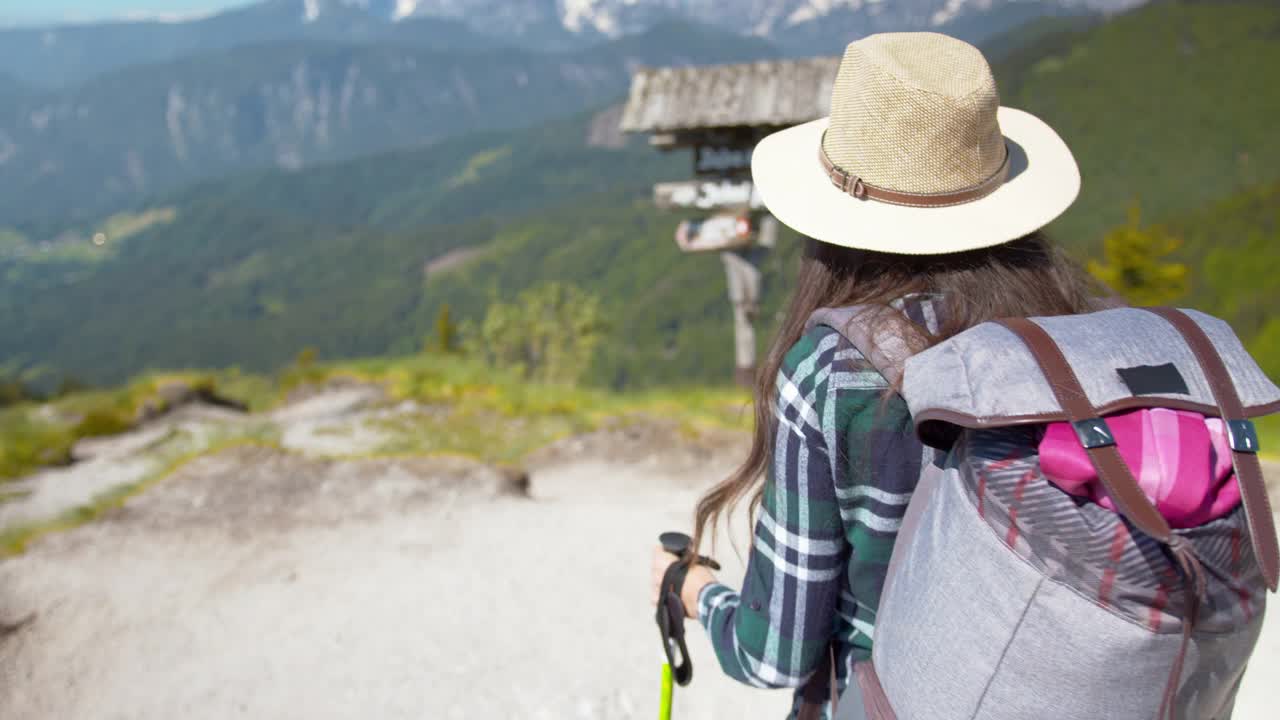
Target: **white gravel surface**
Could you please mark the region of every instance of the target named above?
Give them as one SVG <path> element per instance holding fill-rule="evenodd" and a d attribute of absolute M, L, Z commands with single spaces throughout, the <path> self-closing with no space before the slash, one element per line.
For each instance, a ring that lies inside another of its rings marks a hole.
<path fill-rule="evenodd" d="M 331 462 L 258 449 L 240 449 L 199 461 L 97 524 L 42 539 L 24 556 L 0 563 L 0 620 L 35 619 L 0 643 L 0 717 L 37 720 L 107 718 L 653 718 L 657 710 L 660 651 L 646 584 L 649 544 L 661 530 L 685 527 L 698 490 L 731 466 L 727 457 L 695 456 L 675 468 L 656 455 L 569 462 L 551 452 L 533 477 L 532 498 L 511 496 L 509 484 L 491 471 L 463 460 Z M 783 717 L 787 696 L 739 687 L 719 673 L 701 630 L 691 626 L 696 683 L 676 693 L 678 718 Z M 721 552 L 732 578 L 743 572 L 726 546 Z"/>
<path fill-rule="evenodd" d="M 690 447 L 660 433 L 628 430 L 563 443 L 534 457 L 530 498 L 508 476 L 460 459 L 331 460 L 260 448 L 239 448 L 197 461 L 93 525 L 43 538 L 21 557 L 0 561 L 0 718 L 28 720 L 156 719 L 501 718 L 612 720 L 656 717 L 660 651 L 647 590 L 649 545 L 661 530 L 687 528 L 693 502 L 704 488 L 728 471 L 743 449 L 738 441 Z M 703 631 L 690 625 L 695 683 L 676 692 L 676 719 L 783 718 L 788 693 L 747 689 L 728 680 L 716 667 Z M 1236 720 L 1270 720 L 1280 703 L 1280 614 L 1272 611 L 1237 707 Z M 724 540 L 718 554 L 733 585 L 741 578 L 742 565 Z"/>

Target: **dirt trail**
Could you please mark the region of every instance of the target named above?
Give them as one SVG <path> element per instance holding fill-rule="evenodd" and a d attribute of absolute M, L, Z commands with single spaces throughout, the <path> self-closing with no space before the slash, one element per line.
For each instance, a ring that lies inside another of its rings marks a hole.
<path fill-rule="evenodd" d="M 0 563 L 0 620 L 36 614 L 33 622 L 0 641 L 0 717 L 30 719 L 167 718 L 652 718 L 657 712 L 659 646 L 647 597 L 648 542 L 661 530 L 683 527 L 699 490 L 730 467 L 735 454 L 724 443 L 680 448 L 661 434 L 639 439 L 607 435 L 570 442 L 536 457 L 529 498 L 508 477 L 466 460 L 322 460 L 271 450 L 244 447 L 199 460 L 96 524 L 42 539 L 23 556 Z M 679 718 L 783 717 L 785 694 L 752 692 L 720 675 L 703 636 L 695 633 L 691 643 L 698 681 L 676 698 Z M 721 553 L 735 582 L 743 570 L 727 547 Z"/>
<path fill-rule="evenodd" d="M 237 448 L 197 460 L 95 524 L 41 539 L 25 555 L 0 562 L 0 717 L 26 720 L 155 719 L 502 718 L 611 720 L 656 716 L 659 649 L 646 587 L 649 540 L 665 529 L 686 527 L 696 495 L 730 469 L 743 450 L 740 436 L 706 437 L 695 443 L 660 428 L 632 428 L 564 442 L 531 458 L 530 497 L 520 480 L 469 460 L 442 458 L 378 460 L 336 459 L 262 448 Z M 691 650 L 697 670 L 693 687 L 677 691 L 677 718 L 784 718 L 788 694 L 741 688 L 718 672 L 703 632 L 691 627 Z M 1280 616 L 1272 612 L 1236 711 L 1235 720 L 1264 720 L 1280 702 Z M 732 584 L 740 581 L 742 565 L 723 540 L 719 554 Z"/>

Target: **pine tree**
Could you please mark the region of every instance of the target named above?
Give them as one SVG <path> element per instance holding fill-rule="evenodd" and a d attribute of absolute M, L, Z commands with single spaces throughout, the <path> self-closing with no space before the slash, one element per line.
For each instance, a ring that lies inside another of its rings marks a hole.
<path fill-rule="evenodd" d="M 306 347 L 296 356 L 295 363 L 298 368 L 306 370 L 313 368 L 318 360 L 318 351 L 313 347 Z"/>
<path fill-rule="evenodd" d="M 1140 209 L 1136 201 L 1129 209 L 1128 222 L 1108 233 L 1104 239 L 1104 263 L 1091 260 L 1088 265 L 1091 274 L 1135 305 L 1152 306 L 1168 304 L 1185 295 L 1189 288 L 1189 268 L 1183 263 L 1169 262 L 1170 257 L 1181 247 L 1181 240 L 1160 226 L 1142 227 Z"/>
<path fill-rule="evenodd" d="M 436 320 L 436 348 L 445 353 L 453 352 L 456 348 L 456 327 L 451 318 L 451 312 L 448 303 L 442 305 Z"/>

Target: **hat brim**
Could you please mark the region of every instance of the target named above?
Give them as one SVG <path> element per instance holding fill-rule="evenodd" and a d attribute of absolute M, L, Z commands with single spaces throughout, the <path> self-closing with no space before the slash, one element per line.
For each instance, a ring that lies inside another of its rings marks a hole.
<path fill-rule="evenodd" d="M 1061 215 L 1074 201 L 1080 190 L 1080 173 L 1072 153 L 1056 132 L 1041 120 L 1023 111 L 1001 106 L 997 117 L 1010 152 L 1010 177 L 999 189 L 980 199 L 960 205 L 931 208 L 910 207 L 854 198 L 834 186 L 819 162 L 818 149 L 829 119 L 825 118 L 774 133 L 758 143 L 752 158 L 752 178 L 766 208 L 782 223 L 806 236 L 835 245 L 887 253 L 922 255 L 953 253 L 1001 244 L 1031 234 Z"/>

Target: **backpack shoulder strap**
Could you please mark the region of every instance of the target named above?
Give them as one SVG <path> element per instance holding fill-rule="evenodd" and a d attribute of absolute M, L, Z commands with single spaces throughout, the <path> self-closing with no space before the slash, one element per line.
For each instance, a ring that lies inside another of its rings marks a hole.
<path fill-rule="evenodd" d="M 1242 502 L 1255 554 L 1269 588 L 1274 592 L 1280 579 L 1280 547 L 1260 463 L 1257 456 L 1258 444 L 1255 427 L 1247 417 L 1240 396 L 1220 354 L 1199 324 L 1177 308 L 1144 308 L 1165 319 L 1179 331 L 1197 359 L 1221 412 L 1221 418 L 1226 426 L 1236 479 L 1241 491 Z"/>
<path fill-rule="evenodd" d="M 899 311 L 891 307 L 872 305 L 856 305 L 836 308 L 822 308 L 812 313 L 805 325 L 805 332 L 818 325 L 825 325 L 835 330 L 848 340 L 885 378 L 891 386 L 897 387 L 901 380 L 906 361 L 920 349 L 914 347 L 910 339 L 919 335 L 919 331 L 910 320 Z"/>
<path fill-rule="evenodd" d="M 1062 408 L 1067 414 L 1081 443 L 1097 471 L 1099 479 L 1123 516 L 1152 538 L 1166 544 L 1171 542 L 1172 532 L 1168 523 L 1144 493 L 1119 452 L 1112 433 L 1091 403 L 1077 376 L 1058 345 L 1048 333 L 1036 323 L 1026 318 L 1009 318 L 997 322 L 1019 337 L 1034 357 Z"/>

